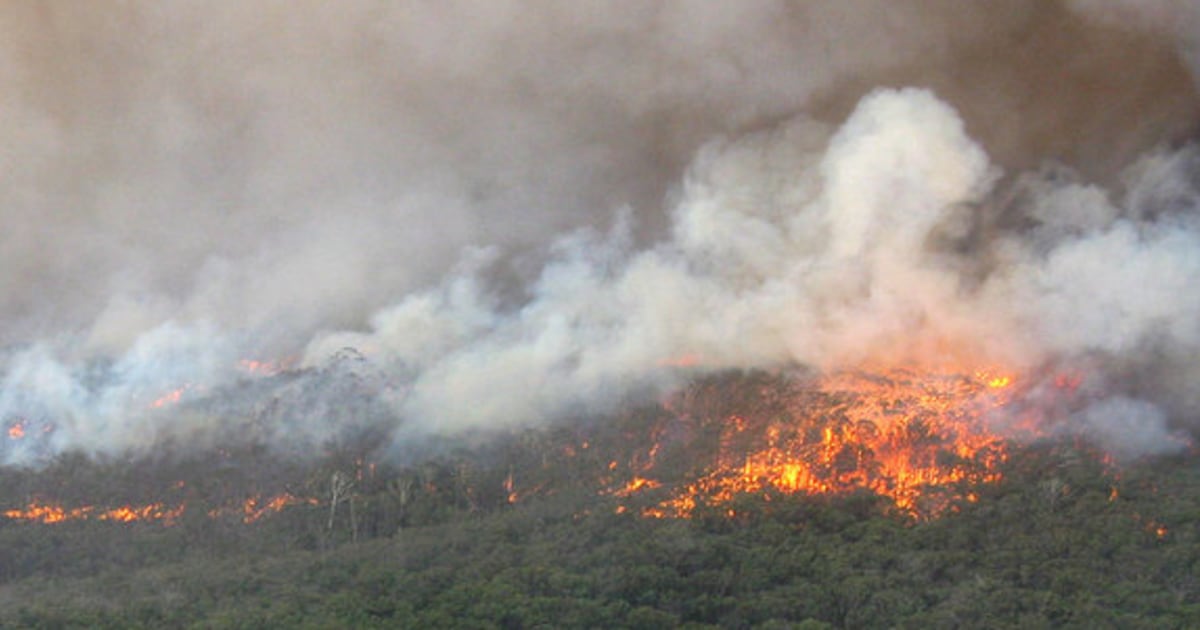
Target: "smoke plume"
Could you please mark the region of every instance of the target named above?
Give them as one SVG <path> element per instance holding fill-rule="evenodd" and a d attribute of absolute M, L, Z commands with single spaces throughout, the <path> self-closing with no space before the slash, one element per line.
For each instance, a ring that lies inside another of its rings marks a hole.
<path fill-rule="evenodd" d="M 94 2 L 85 5 L 30 0 L 0 7 L 0 221 L 0 421 L 26 421 L 40 438 L 0 445 L 0 461 L 22 462 L 70 448 L 114 454 L 218 430 L 238 414 L 254 417 L 256 436 L 274 443 L 325 439 L 367 417 L 407 432 L 450 434 L 598 412 L 669 388 L 700 370 L 797 365 L 829 370 L 868 365 L 999 365 L 1026 371 L 1086 364 L 1103 383 L 1074 426 L 1135 454 L 1170 451 L 1174 433 L 1197 418 L 1200 329 L 1200 161 L 1196 142 L 1199 14 L 1187 2 L 1041 1 L 986 3 L 895 1 L 709 3 L 696 0 L 612 4 L 599 2 L 212 3 Z M 376 400 L 360 416 L 334 411 L 363 388 Z M 269 403 L 290 397 L 306 400 L 305 409 Z"/>

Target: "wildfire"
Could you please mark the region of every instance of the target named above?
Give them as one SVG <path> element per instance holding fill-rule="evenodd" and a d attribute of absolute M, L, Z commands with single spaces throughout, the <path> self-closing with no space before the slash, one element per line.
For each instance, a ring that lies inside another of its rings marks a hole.
<path fill-rule="evenodd" d="M 256 495 L 249 497 L 241 504 L 237 506 L 218 508 L 209 511 L 208 515 L 213 518 L 218 518 L 228 515 L 239 515 L 244 523 L 249 524 L 255 522 L 270 514 L 277 513 L 290 506 L 302 504 L 313 505 L 318 503 L 317 499 L 297 497 L 287 492 L 265 498 L 260 495 Z"/>
<path fill-rule="evenodd" d="M 507 501 L 510 503 L 515 503 L 519 500 L 519 496 L 514 489 L 514 482 L 513 473 L 510 471 L 506 477 L 503 485 L 506 492 Z"/>
<path fill-rule="evenodd" d="M 698 506 L 727 507 L 737 494 L 771 493 L 843 494 L 865 489 L 888 498 L 899 510 L 917 517 L 931 516 L 946 508 L 956 493 L 956 486 L 999 481 L 998 467 L 1007 457 L 1005 440 L 987 428 L 984 415 L 990 410 L 1005 405 L 1012 397 L 1013 377 L 986 372 L 951 375 L 892 370 L 879 374 L 848 372 L 820 379 L 787 404 L 787 412 L 776 418 L 752 420 L 733 414 L 723 424 L 715 465 L 705 474 L 642 514 L 653 517 L 689 517 Z M 636 477 L 624 488 L 611 493 L 623 497 L 657 485 L 655 481 Z"/>
<path fill-rule="evenodd" d="M 7 432 L 9 439 L 20 439 L 24 437 L 26 433 L 25 426 L 25 420 L 22 419 L 15 422 L 8 427 Z"/>
<path fill-rule="evenodd" d="M 140 506 L 123 506 L 102 512 L 96 517 L 102 520 L 108 520 L 118 522 L 151 521 L 161 521 L 167 525 L 173 525 L 182 514 L 185 506 L 181 504 L 173 508 L 166 508 L 161 502 L 148 505 Z"/>
<path fill-rule="evenodd" d="M 150 403 L 150 408 L 159 409 L 173 405 L 179 402 L 187 391 L 191 389 L 191 385 L 184 385 L 168 392 L 159 397 Z"/>
<path fill-rule="evenodd" d="M 258 376 L 272 376 L 293 368 L 298 361 L 297 357 L 289 357 L 281 359 L 266 360 L 244 359 L 239 360 L 237 364 L 237 368 L 246 374 Z"/>
<path fill-rule="evenodd" d="M 613 495 L 619 497 L 626 497 L 643 490 L 659 487 L 661 484 L 654 480 L 641 477 L 635 477 L 623 487 L 612 492 Z"/>
<path fill-rule="evenodd" d="M 123 523 L 142 522 L 156 522 L 168 526 L 175 525 L 185 511 L 186 506 L 183 502 L 171 507 L 161 502 L 141 505 L 126 505 L 106 509 L 93 506 L 84 506 L 69 508 L 35 498 L 25 508 L 8 510 L 1 513 L 8 519 L 50 524 L 76 520 L 97 520 Z M 279 512 L 289 506 L 303 504 L 315 505 L 319 502 L 314 498 L 302 498 L 286 492 L 268 498 L 257 495 L 247 498 L 242 504 L 213 509 L 208 512 L 208 517 L 217 518 L 232 514 L 238 515 L 245 524 L 253 523 L 270 514 Z"/>
<path fill-rule="evenodd" d="M 73 520 L 91 519 L 126 523 L 137 521 L 159 521 L 167 525 L 173 525 L 185 509 L 183 504 L 170 508 L 161 503 L 136 506 L 128 505 L 104 510 L 91 506 L 68 508 L 34 499 L 25 509 L 14 509 L 5 511 L 3 515 L 10 519 L 50 524 Z"/>

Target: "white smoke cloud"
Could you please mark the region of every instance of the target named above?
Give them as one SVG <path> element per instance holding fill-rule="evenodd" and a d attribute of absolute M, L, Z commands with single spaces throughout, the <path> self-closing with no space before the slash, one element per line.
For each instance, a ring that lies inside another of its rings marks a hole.
<path fill-rule="evenodd" d="M 836 133 L 802 119 L 766 132 L 708 146 L 690 170 L 673 217 L 673 238 L 647 251 L 632 251 L 621 229 L 606 238 L 579 234 L 562 242 L 521 308 L 507 311 L 487 299 L 477 272 L 456 276 L 442 289 L 410 298 L 376 318 L 372 334 L 321 336 L 310 348 L 308 362 L 316 362 L 343 343 L 369 348 L 417 369 L 411 395 L 400 404 L 402 416 L 429 419 L 442 430 L 509 424 L 617 404 L 634 385 L 670 387 L 678 374 L 662 367 L 676 357 L 697 357 L 707 369 L 800 363 L 831 369 L 873 363 L 1025 366 L 1102 354 L 1128 361 L 1146 357 L 1169 366 L 1155 347 L 1200 349 L 1200 298 L 1187 284 L 1200 275 L 1200 235 L 1190 206 L 1164 216 L 1145 207 L 1115 207 L 1101 188 L 1031 175 L 1022 184 L 1035 192 L 1029 202 L 1008 209 L 1030 225 L 963 253 L 954 249 L 997 182 L 997 170 L 967 134 L 956 111 L 925 90 L 879 91 L 865 98 Z M 1156 190 L 1166 190 L 1164 170 L 1142 162 L 1131 170 L 1130 199 L 1154 206 L 1139 191 L 1146 176 L 1156 178 Z M 1003 260 L 980 281 L 968 278 L 971 258 Z M 1177 194 L 1195 185 L 1178 171 L 1172 179 Z M 469 323 L 468 335 L 446 329 Z M 1160 426 L 1166 414 L 1157 408 L 1152 416 Z M 445 343 L 413 345 L 427 337 Z M 1175 194 L 1167 205 L 1192 197 Z"/>
<path fill-rule="evenodd" d="M 23 421 L 34 434 L 25 440 L 12 440 L 3 456 L 10 463 L 33 462 L 61 449 L 83 449 L 89 452 L 115 453 L 152 448 L 162 437 L 182 435 L 199 428 L 182 423 L 159 409 L 201 392 L 222 387 L 235 375 L 227 368 L 237 360 L 235 346 L 217 330 L 200 325 L 186 327 L 169 322 L 139 336 L 136 342 L 119 358 L 97 362 L 80 362 L 69 355 L 76 340 L 64 339 L 36 344 L 3 357 L 4 378 L 0 383 L 0 416 L 9 422 Z"/>
<path fill-rule="evenodd" d="M 1184 450 L 1188 444 L 1186 438 L 1169 429 L 1165 415 L 1159 407 L 1149 402 L 1121 397 L 1112 397 L 1089 406 L 1077 415 L 1074 430 L 1083 435 L 1094 440 L 1108 452 L 1119 458 L 1127 458 L 1174 453 Z"/>
<path fill-rule="evenodd" d="M 1185 286 L 1196 271 L 1196 176 L 1186 151 L 1146 151 L 1193 126 L 1198 100 L 1178 54 L 1161 43 L 1158 7 L 1114 28 L 1107 3 L 855 1 L 841 3 L 758 1 L 731 6 L 690 0 L 631 4 L 615 12 L 608 3 L 411 2 L 385 6 L 354 2 L 174 5 L 146 2 L 11 2 L 0 8 L 0 333 L 4 345 L 0 419 L 35 416 L 54 426 L 52 447 L 118 452 L 200 429 L 213 417 L 146 410 L 155 399 L 186 385 L 225 395 L 245 380 L 238 359 L 299 356 L 314 369 L 343 347 L 358 348 L 392 379 L 394 412 L 407 424 L 438 431 L 538 422 L 557 415 L 597 411 L 677 383 L 680 362 L 711 369 L 800 363 L 827 369 L 863 363 L 993 361 L 1024 366 L 1101 352 L 1127 372 L 1140 366 L 1191 374 L 1197 306 Z M 1171 419 L 1200 404 L 1169 384 L 1150 397 Z M 297 434 L 328 436 L 327 419 L 287 413 Z M 1077 178 L 1018 173 L 1047 159 L 1062 162 Z M 32 459 L 23 443 L 6 446 L 0 460 Z"/>

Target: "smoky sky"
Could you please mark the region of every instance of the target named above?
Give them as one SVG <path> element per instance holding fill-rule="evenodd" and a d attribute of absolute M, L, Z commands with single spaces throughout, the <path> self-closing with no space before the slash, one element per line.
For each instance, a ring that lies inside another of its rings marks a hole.
<path fill-rule="evenodd" d="M 235 381 L 238 359 L 284 359 L 313 367 L 345 346 L 357 347 L 405 383 L 396 413 L 433 429 L 532 422 L 579 408 L 596 408 L 650 382 L 673 383 L 668 365 L 681 355 L 699 355 L 711 368 L 772 366 L 785 361 L 832 368 L 856 362 L 961 354 L 1023 366 L 1099 355 L 1124 402 L 1083 418 L 1151 405 L 1153 423 L 1183 420 L 1199 405 L 1180 383 L 1147 384 L 1128 375 L 1160 370 L 1194 375 L 1196 244 L 1196 129 L 1197 11 L 1187 2 L 1045 1 L 647 2 L 263 2 L 9 2 L 0 7 L 0 342 L 6 349 L 0 408 L 9 416 L 35 406 L 56 417 L 62 448 L 100 441 L 122 449 L 167 429 L 131 410 L 180 383 Z M 99 358 L 116 367 L 97 385 L 83 372 Z"/>

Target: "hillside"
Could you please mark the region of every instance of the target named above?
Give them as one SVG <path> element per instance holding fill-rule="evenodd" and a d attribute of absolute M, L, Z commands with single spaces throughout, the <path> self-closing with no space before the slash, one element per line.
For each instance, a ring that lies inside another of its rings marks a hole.
<path fill-rule="evenodd" d="M 786 412 L 798 379 L 763 373 L 738 373 L 700 380 L 674 399 L 624 414 L 441 444 L 402 464 L 379 459 L 372 440 L 346 441 L 315 458 L 290 459 L 248 446 L 133 461 L 61 456 L 45 469 L 5 469 L 2 501 L 13 509 L 0 522 L 0 625 L 8 627 L 672 627 L 1147 627 L 1193 627 L 1200 622 L 1196 517 L 1200 512 L 1200 468 L 1191 455 L 1118 463 L 1076 438 L 1004 444 L 1005 456 L 988 474 L 921 488 L 923 501 L 937 510 L 918 512 L 869 487 L 818 493 L 766 485 L 671 516 L 657 513 L 665 501 L 694 485 L 737 448 L 749 462 L 760 441 L 746 436 L 737 446 L 720 430 L 736 407 L 747 427 Z M 20 512 L 34 498 L 61 511 Z"/>

